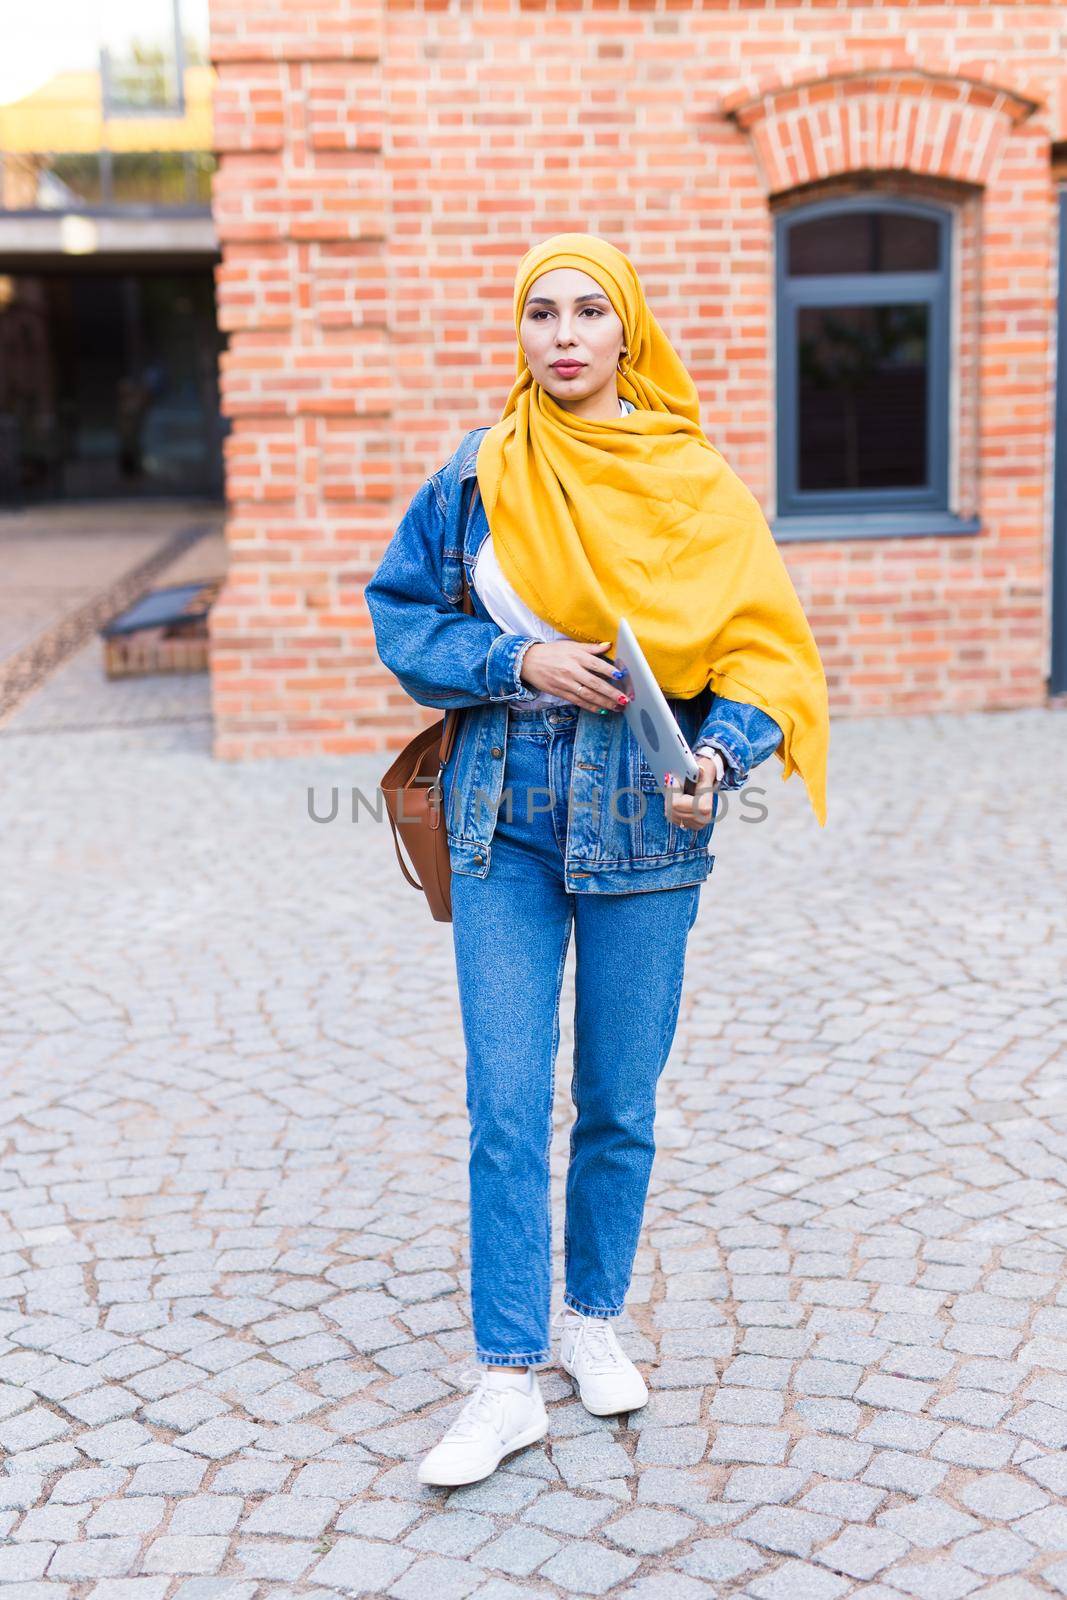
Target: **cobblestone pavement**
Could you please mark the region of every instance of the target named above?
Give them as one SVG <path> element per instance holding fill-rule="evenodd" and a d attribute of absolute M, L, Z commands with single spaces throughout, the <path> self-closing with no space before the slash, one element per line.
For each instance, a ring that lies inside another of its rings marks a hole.
<path fill-rule="evenodd" d="M 4 578 L 0 620 L 0 661 L 27 645 L 46 628 L 119 580 L 124 573 L 144 562 L 181 528 L 194 524 L 220 527 L 223 512 L 211 502 L 173 500 L 154 502 L 108 502 L 68 504 L 0 512 L 0 557 Z"/>
<path fill-rule="evenodd" d="M 728 811 L 695 931 L 678 1035 L 662 1084 L 656 1165 L 622 1337 L 653 1391 L 643 1412 L 592 1419 L 557 1366 L 543 1372 L 551 1434 L 479 1485 L 448 1491 L 418 1486 L 414 1465 L 466 1397 L 456 1375 L 469 1360 L 463 1052 L 449 935 L 399 877 L 385 824 L 310 821 L 308 787 L 325 812 L 330 785 L 372 787 L 385 759 L 223 765 L 210 759 L 204 679 L 186 687 L 182 719 L 146 685 L 100 684 L 95 652 L 77 658 L 0 733 L 4 915 L 0 920 L 0 1128 L 0 1574 L 15 1600 L 239 1600 L 366 1593 L 412 1600 L 610 1594 L 637 1600 L 829 1600 L 1067 1595 L 1067 836 L 1067 726 L 1061 710 L 835 723 L 828 828 L 822 833 L 774 758 L 758 773 L 770 817 L 757 826 Z M 567 968 L 553 1149 L 554 1227 L 559 1272 L 573 989 Z"/>

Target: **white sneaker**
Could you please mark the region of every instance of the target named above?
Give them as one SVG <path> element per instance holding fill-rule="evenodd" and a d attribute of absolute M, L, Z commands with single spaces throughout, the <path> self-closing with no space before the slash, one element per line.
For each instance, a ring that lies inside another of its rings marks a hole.
<path fill-rule="evenodd" d="M 457 1417 L 437 1445 L 420 1462 L 417 1477 L 421 1483 L 452 1486 L 479 1481 L 492 1473 L 503 1457 L 544 1437 L 548 1429 L 547 1414 L 535 1371 L 516 1373 L 479 1366 L 477 1385 Z M 473 1376 L 470 1369 L 464 1369 L 460 1380 Z"/>
<path fill-rule="evenodd" d="M 638 1409 L 648 1401 L 648 1389 L 641 1374 L 619 1345 L 610 1319 L 585 1316 L 567 1306 L 562 1326 L 560 1364 L 577 1382 L 582 1403 L 594 1415 L 602 1416 Z"/>

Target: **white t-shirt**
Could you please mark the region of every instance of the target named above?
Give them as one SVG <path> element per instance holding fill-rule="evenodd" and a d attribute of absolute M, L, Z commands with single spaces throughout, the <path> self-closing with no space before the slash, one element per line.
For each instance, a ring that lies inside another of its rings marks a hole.
<path fill-rule="evenodd" d="M 491 532 L 485 538 L 480 548 L 473 572 L 475 588 L 494 621 L 506 631 L 533 638 L 542 643 L 570 637 L 544 621 L 523 602 L 505 576 L 496 557 Z M 533 709 L 556 704 L 572 704 L 566 698 L 541 691 L 537 696 L 522 702 L 522 709 Z M 620 397 L 620 415 L 625 415 L 637 408 L 631 402 Z"/>

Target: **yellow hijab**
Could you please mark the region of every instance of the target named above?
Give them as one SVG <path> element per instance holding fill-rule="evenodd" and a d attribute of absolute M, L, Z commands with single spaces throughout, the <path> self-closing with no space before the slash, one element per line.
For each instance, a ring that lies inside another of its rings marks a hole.
<path fill-rule="evenodd" d="M 550 237 L 523 255 L 515 278 L 514 313 L 517 336 L 527 292 L 535 279 L 557 267 L 579 268 L 601 285 L 623 323 L 630 365 L 618 378 L 619 393 L 638 408 L 622 418 L 601 421 L 575 416 L 534 381 L 519 347 L 516 378 L 499 421 L 484 434 L 477 458 L 478 482 L 500 567 L 522 600 L 545 621 L 576 640 L 615 640 L 620 616 L 628 617 L 665 695 L 692 699 L 710 683 L 716 693 L 763 708 L 784 731 L 777 751 L 785 779 L 799 770 L 819 823 L 824 826 L 829 721 L 827 685 L 817 645 L 773 535 L 754 496 L 700 429 L 698 396 L 692 379 L 646 302 L 639 276 L 625 253 L 594 235 L 564 232 Z"/>

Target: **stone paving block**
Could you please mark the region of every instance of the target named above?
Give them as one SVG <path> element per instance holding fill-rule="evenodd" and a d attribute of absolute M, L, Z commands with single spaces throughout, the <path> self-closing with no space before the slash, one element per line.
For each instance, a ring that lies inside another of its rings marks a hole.
<path fill-rule="evenodd" d="M 1029 1405 L 1002 1424 L 1008 1432 L 1021 1435 L 1051 1449 L 1061 1449 L 1067 1446 L 1067 1412 L 1056 1406 L 1036 1402 Z"/>
<path fill-rule="evenodd" d="M 13 1585 L 41 1578 L 53 1557 L 57 1547 L 52 1543 L 36 1543 L 0 1546 L 0 1584 Z"/>
<path fill-rule="evenodd" d="M 77 1540 L 83 1536 L 82 1524 L 89 1513 L 89 1507 L 47 1505 L 29 1510 L 19 1524 L 16 1537 L 19 1542 L 44 1542 L 53 1541 L 58 1544 L 66 1544 Z M 18 1514 L 12 1511 L 10 1515 L 10 1527 L 14 1526 Z"/>
<path fill-rule="evenodd" d="M 1048 1495 L 1032 1483 L 1008 1473 L 987 1473 L 977 1478 L 959 1491 L 959 1500 L 979 1516 L 995 1521 L 1010 1521 L 1040 1508 L 1048 1503 Z"/>
<path fill-rule="evenodd" d="M 660 1555 L 681 1543 L 699 1524 L 693 1518 L 676 1513 L 641 1508 L 601 1527 L 600 1537 L 624 1550 L 640 1556 Z"/>
<path fill-rule="evenodd" d="M 81 1504 L 98 1500 L 117 1493 L 129 1477 L 128 1471 L 122 1468 L 81 1468 L 62 1473 L 55 1482 L 48 1498 L 50 1503 Z"/>
<path fill-rule="evenodd" d="M 91 1515 L 85 1525 L 84 1531 L 87 1538 L 121 1535 L 138 1535 L 151 1532 L 160 1525 L 167 1511 L 167 1502 L 161 1497 L 145 1497 L 106 1499 Z M 180 1503 L 174 1514 L 177 1516 L 181 1509 Z M 86 1514 L 89 1508 L 85 1506 L 81 1511 Z"/>
<path fill-rule="evenodd" d="M 676 1565 L 693 1576 L 724 1582 L 761 1569 L 766 1565 L 766 1555 L 751 1544 L 732 1537 L 723 1537 L 699 1540 L 676 1559 Z"/>
<path fill-rule="evenodd" d="M 916 1413 L 924 1408 L 934 1393 L 932 1386 L 901 1378 L 894 1378 L 888 1375 L 878 1374 L 867 1378 L 855 1392 L 855 1398 L 859 1403 L 889 1410 Z"/>
<path fill-rule="evenodd" d="M 268 1534 L 313 1540 L 330 1524 L 338 1510 L 338 1501 L 313 1498 L 309 1496 L 280 1495 L 267 1498 L 259 1502 L 245 1519 L 242 1528 L 242 1534 Z"/>
<path fill-rule="evenodd" d="M 961 1389 L 939 1399 L 930 1407 L 931 1416 L 948 1421 L 957 1421 L 974 1427 L 985 1428 L 995 1427 L 1010 1409 L 1011 1402 L 995 1394 L 975 1389 Z M 1026 1428 L 1016 1428 L 1011 1431 L 1026 1432 Z"/>
<path fill-rule="evenodd" d="M 629 1414 L 629 1428 L 640 1430 L 647 1426 L 677 1426 L 697 1423 L 700 1419 L 703 1388 L 650 1391 L 649 1400 L 643 1408 Z"/>
<path fill-rule="evenodd" d="M 791 1360 L 758 1355 L 740 1355 L 728 1365 L 722 1376 L 722 1383 L 727 1386 L 746 1387 L 769 1390 L 782 1389 L 788 1384 L 793 1364 Z"/>
<path fill-rule="evenodd" d="M 794 1378 L 794 1388 L 801 1394 L 822 1397 L 850 1398 L 855 1392 L 862 1377 L 862 1367 L 841 1362 L 810 1359 L 800 1363 Z"/>
<path fill-rule="evenodd" d="M 124 1576 L 132 1571 L 137 1561 L 140 1548 L 140 1539 L 134 1535 L 126 1537 L 91 1538 L 57 1547 L 48 1567 L 49 1577 L 73 1580 Z"/>
<path fill-rule="evenodd" d="M 763 1506 L 736 1527 L 737 1536 L 764 1548 L 783 1554 L 801 1557 L 808 1557 L 816 1544 L 824 1542 L 837 1532 L 841 1525 L 838 1519 L 790 1506 Z"/>
<path fill-rule="evenodd" d="M 175 1600 L 179 1595 L 182 1600 L 249 1600 L 255 1589 L 254 1585 L 237 1576 L 229 1577 L 207 1577 L 189 1578 L 180 1583 L 175 1591 Z"/>
<path fill-rule="evenodd" d="M 816 1473 L 824 1477 L 844 1479 L 857 1477 L 872 1458 L 874 1451 L 871 1445 L 833 1438 L 808 1437 L 800 1440 L 794 1447 L 789 1456 L 789 1466 L 805 1474 Z"/>
<path fill-rule="evenodd" d="M 412 1549 L 453 1557 L 465 1556 L 486 1543 L 497 1531 L 495 1523 L 490 1517 L 469 1511 L 447 1511 L 423 1521 L 406 1535 L 404 1543 Z M 344 1531 L 374 1531 L 373 1517 L 366 1515 L 376 1509 L 371 1507 L 352 1507 L 354 1515 L 363 1514 L 364 1528 L 350 1527 Z M 390 1531 L 387 1518 L 379 1518 L 378 1530 L 380 1534 Z M 407 1525 L 406 1520 L 397 1517 L 395 1531 L 399 1534 Z M 409 1513 L 408 1508 L 397 1507 L 391 1509 Z"/>
<path fill-rule="evenodd" d="M 146 1428 L 129 1417 L 81 1432 L 78 1436 L 78 1450 L 103 1465 L 117 1464 L 126 1465 L 136 1463 L 146 1448 L 155 1444 L 154 1435 Z"/>
<path fill-rule="evenodd" d="M 294 1581 L 302 1577 L 321 1553 L 321 1547 L 305 1541 L 251 1538 L 242 1540 L 236 1545 L 234 1556 L 244 1574 L 261 1579 Z"/>
<path fill-rule="evenodd" d="M 42 1404 L 19 1412 L 0 1425 L 0 1451 L 10 1455 L 33 1448 L 63 1437 L 69 1433 L 71 1426 L 70 1420 L 59 1417 Z"/>
<path fill-rule="evenodd" d="M 801 1509 L 808 1510 L 844 1521 L 868 1523 L 872 1520 L 876 1511 L 887 1498 L 886 1491 L 875 1489 L 859 1483 L 823 1482 L 812 1487 L 798 1502 Z"/>
<path fill-rule="evenodd" d="M 979 1430 L 957 1427 L 946 1430 L 933 1444 L 932 1453 L 937 1459 L 963 1466 L 977 1468 L 1001 1468 L 1010 1460 L 1015 1446 L 1012 1439 L 988 1430 Z"/>
<path fill-rule="evenodd" d="M 223 1537 L 184 1535 L 163 1535 L 149 1545 L 142 1559 L 142 1569 L 149 1573 L 163 1572 L 172 1575 L 216 1573 L 226 1556 L 228 1541 Z"/>
<path fill-rule="evenodd" d="M 499 1577 L 492 1577 L 485 1580 L 483 1574 L 483 1580 L 477 1592 L 477 1600 L 530 1600 L 531 1593 L 535 1592 L 530 1584 L 522 1583 Z"/>
<path fill-rule="evenodd" d="M 706 1429 L 698 1427 L 679 1426 L 675 1427 L 654 1427 L 641 1430 L 636 1455 L 636 1462 L 669 1466 L 693 1465 L 703 1459 L 707 1450 L 708 1434 Z"/>
<path fill-rule="evenodd" d="M 905 1563 L 893 1568 L 886 1576 L 892 1587 L 919 1600 L 960 1600 L 980 1587 L 981 1581 L 975 1574 L 947 1558 L 936 1558 L 927 1562 Z"/>
<path fill-rule="evenodd" d="M 605 1433 L 595 1433 L 564 1441 L 555 1447 L 553 1453 L 554 1464 L 566 1482 L 572 1486 L 609 1477 L 631 1476 L 636 1467 L 624 1450 Z M 679 1430 L 662 1430 L 667 1435 Z"/>
<path fill-rule="evenodd" d="M 498 1471 L 487 1480 L 450 1490 L 448 1498 L 449 1508 L 467 1509 L 507 1515 L 520 1512 L 529 1506 L 543 1491 L 544 1485 L 539 1482 L 522 1480 L 512 1475 L 503 1474 Z M 577 1466 L 597 1466 L 581 1458 Z M 578 1470 L 576 1482 L 589 1482 Z M 618 1446 L 614 1446 L 621 1456 L 626 1455 Z"/>
<path fill-rule="evenodd" d="M 181 1449 L 210 1460 L 221 1460 L 255 1441 L 259 1430 L 255 1425 L 234 1417 L 218 1417 L 193 1428 L 176 1441 Z"/>
<path fill-rule="evenodd" d="M 214 1493 L 208 1495 L 196 1495 L 181 1501 L 175 1506 L 168 1525 L 168 1533 L 175 1534 L 218 1535 L 231 1533 L 238 1523 L 244 1504 L 240 1496 Z"/>
<path fill-rule="evenodd" d="M 831 1398 L 808 1398 L 798 1401 L 795 1407 L 798 1416 L 812 1432 L 850 1436 L 856 1433 L 863 1419 L 864 1412 L 853 1401 Z"/>
<path fill-rule="evenodd" d="M 784 1561 L 774 1572 L 757 1577 L 746 1586 L 744 1593 L 756 1600 L 836 1600 L 849 1593 L 852 1587 L 850 1580 L 840 1577 L 820 1568 L 799 1560 Z"/>
<path fill-rule="evenodd" d="M 162 1600 L 171 1582 L 167 1577 L 136 1577 L 132 1578 L 104 1579 L 95 1584 L 89 1593 L 90 1600 Z"/>
<path fill-rule="evenodd" d="M 902 1536 L 915 1546 L 925 1549 L 938 1549 L 978 1530 L 981 1526 L 975 1518 L 957 1510 L 946 1501 L 936 1496 L 920 1496 L 912 1502 L 881 1513 L 877 1518 L 878 1525 Z"/>
<path fill-rule="evenodd" d="M 1058 1551 L 1067 1550 L 1067 1505 L 1061 1503 L 1050 1505 L 1025 1515 L 1012 1523 L 1013 1532 L 1043 1550 Z"/>
<path fill-rule="evenodd" d="M 148 1461 L 138 1466 L 124 1492 L 134 1496 L 141 1494 L 152 1496 L 195 1493 L 202 1481 L 206 1470 L 204 1463 L 182 1460 Z"/>
<path fill-rule="evenodd" d="M 944 1424 L 930 1419 L 891 1411 L 884 1411 L 858 1433 L 859 1443 L 890 1448 L 896 1450 L 928 1451 L 936 1439 L 947 1431 Z"/>
<path fill-rule="evenodd" d="M 724 1493 L 726 1500 L 766 1504 L 779 1504 L 793 1499 L 808 1479 L 808 1472 L 793 1466 L 745 1466 L 731 1472 L 725 1487 Z"/>
<path fill-rule="evenodd" d="M 519 1576 L 527 1576 L 561 1548 L 560 1540 L 533 1526 L 517 1526 L 508 1529 L 490 1543 L 482 1546 L 478 1557 L 479 1565 L 504 1571 Z"/>
<path fill-rule="evenodd" d="M 789 1437 L 785 1431 L 769 1428 L 722 1425 L 717 1428 L 709 1457 L 713 1462 L 734 1463 L 773 1464 L 783 1461 Z"/>
<path fill-rule="evenodd" d="M 216 1472 L 211 1481 L 212 1492 L 224 1495 L 230 1492 L 246 1496 L 258 1495 L 278 1490 L 290 1474 L 289 1464 L 270 1461 L 247 1459 L 224 1464 Z M 366 1473 L 358 1487 L 365 1488 L 376 1474 L 373 1469 L 364 1469 Z M 294 1485 L 294 1493 L 300 1491 Z M 201 1470 L 201 1479 L 205 1473 Z"/>
<path fill-rule="evenodd" d="M 1020 1466 L 1024 1472 L 1052 1494 L 1067 1499 L 1067 1457 L 1062 1454 L 1047 1455 L 1039 1451 L 1034 1457 L 1026 1459 Z"/>
<path fill-rule="evenodd" d="M 372 1482 L 376 1472 L 373 1466 L 366 1462 L 342 1462 L 335 1460 L 321 1460 L 310 1463 L 299 1470 L 288 1492 L 293 1495 L 342 1501 L 354 1500 Z M 218 1488 L 218 1477 L 213 1485 Z"/>
<path fill-rule="evenodd" d="M 847 1527 L 840 1535 L 817 1554 L 816 1560 L 834 1571 L 853 1578 L 867 1580 L 875 1577 L 904 1555 L 908 1548 L 907 1540 L 885 1529 L 861 1527 Z"/>
<path fill-rule="evenodd" d="M 1005 1576 L 1019 1571 L 1030 1563 L 1035 1554 L 1035 1546 L 1008 1529 L 998 1528 L 976 1533 L 960 1541 L 953 1549 L 953 1557 L 967 1567 L 987 1576 Z"/>
<path fill-rule="evenodd" d="M 420 1559 L 390 1586 L 387 1593 L 397 1600 L 465 1600 L 483 1581 L 485 1574 L 468 1563 L 437 1556 Z"/>
<path fill-rule="evenodd" d="M 79 1420 L 94 1425 L 112 1421 L 135 1412 L 140 1404 L 138 1396 L 117 1385 L 101 1385 L 95 1388 L 69 1396 L 63 1402 L 64 1409 Z"/>
<path fill-rule="evenodd" d="M 415 1553 L 383 1542 L 349 1537 L 337 1539 L 327 1555 L 307 1572 L 307 1580 L 325 1589 L 335 1585 L 343 1594 L 360 1595 L 381 1595 L 416 1559 Z"/>
<path fill-rule="evenodd" d="M 715 1600 L 716 1591 L 708 1584 L 698 1579 L 678 1572 L 659 1570 L 634 1580 L 616 1591 L 620 1600 Z M 517 1594 L 505 1600 L 524 1600 L 523 1596 Z M 486 1600 L 494 1599 L 486 1595 Z"/>
<path fill-rule="evenodd" d="M 718 1388 L 708 1414 L 714 1421 L 743 1425 L 770 1425 L 780 1421 L 785 1408 L 783 1395 L 764 1390 L 740 1388 L 736 1389 Z"/>
<path fill-rule="evenodd" d="M 578 1495 L 566 1489 L 545 1494 L 523 1513 L 522 1520 L 560 1533 L 586 1535 L 603 1522 L 615 1508 L 612 1500 L 587 1494 Z M 689 1480 L 686 1474 L 678 1472 L 668 1475 L 688 1486 Z M 649 1482 L 653 1475 L 645 1473 L 641 1482 Z"/>
<path fill-rule="evenodd" d="M 590 1541 L 577 1541 L 553 1556 L 539 1569 L 539 1575 L 570 1593 L 598 1595 L 608 1593 L 636 1571 L 640 1561 L 619 1551 L 612 1551 Z"/>

